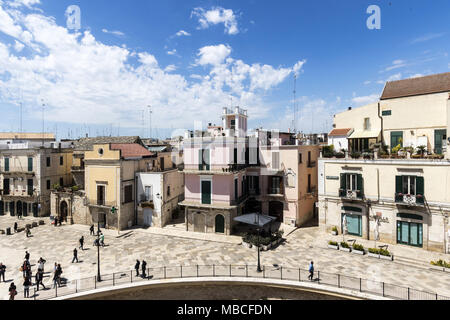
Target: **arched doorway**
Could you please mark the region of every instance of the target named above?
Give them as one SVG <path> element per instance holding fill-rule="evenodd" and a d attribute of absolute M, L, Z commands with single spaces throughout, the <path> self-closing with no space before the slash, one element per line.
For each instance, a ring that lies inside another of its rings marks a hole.
<path fill-rule="evenodd" d="M 59 216 L 62 220 L 63 221 L 67 222 L 68 208 L 67 202 L 66 201 L 62 201 L 60 204 L 60 209 Z"/>
<path fill-rule="evenodd" d="M 28 206 L 26 202 L 23 202 L 22 208 L 23 216 L 28 216 Z"/>
<path fill-rule="evenodd" d="M 269 204 L 269 215 L 273 217 L 276 217 L 276 221 L 279 222 L 283 222 L 283 212 L 284 206 L 282 202 L 276 201 L 270 201 Z"/>
<path fill-rule="evenodd" d="M 33 217 L 38 217 L 38 203 L 33 203 L 32 207 L 33 211 Z"/>
<path fill-rule="evenodd" d="M 17 201 L 16 205 L 17 209 L 17 216 L 22 216 L 22 201 L 18 200 L 20 201 Z"/>
<path fill-rule="evenodd" d="M 225 233 L 225 219 L 223 215 L 219 214 L 215 216 L 215 232 L 218 233 Z"/>
<path fill-rule="evenodd" d="M 13 201 L 11 202 L 10 203 L 9 208 L 10 214 L 11 216 L 15 216 L 15 202 Z"/>

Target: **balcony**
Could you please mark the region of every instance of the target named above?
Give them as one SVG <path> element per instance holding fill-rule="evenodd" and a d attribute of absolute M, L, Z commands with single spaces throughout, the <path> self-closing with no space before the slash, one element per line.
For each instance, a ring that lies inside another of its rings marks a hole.
<path fill-rule="evenodd" d="M 85 167 L 83 166 L 73 166 L 72 165 L 71 170 L 72 173 L 83 172 L 85 171 Z"/>
<path fill-rule="evenodd" d="M 342 199 L 343 198 L 351 200 L 359 200 L 364 199 L 360 190 L 349 190 L 339 189 L 339 195 Z"/>
<path fill-rule="evenodd" d="M 424 203 L 424 195 L 420 194 L 415 195 L 399 193 L 395 193 L 395 202 L 398 204 L 403 204 L 408 206 L 423 205 Z"/>
<path fill-rule="evenodd" d="M 92 207 L 108 208 L 117 207 L 117 202 L 115 201 L 107 201 L 100 199 L 87 199 L 87 201 L 86 205 Z"/>
<path fill-rule="evenodd" d="M 6 176 L 16 175 L 20 175 L 35 176 L 35 172 L 33 170 L 29 171 L 19 167 L 13 168 L 10 167 L 8 170 L 4 170 L 4 168 L 0 169 L 0 174 L 2 174 Z"/>
<path fill-rule="evenodd" d="M 312 168 L 316 167 L 316 161 L 308 161 L 307 166 L 308 168 Z"/>

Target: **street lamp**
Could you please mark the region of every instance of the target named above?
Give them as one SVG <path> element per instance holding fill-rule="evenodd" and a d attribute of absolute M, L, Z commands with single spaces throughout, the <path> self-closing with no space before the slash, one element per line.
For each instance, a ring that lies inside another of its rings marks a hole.
<path fill-rule="evenodd" d="M 259 224 L 260 220 L 260 215 L 258 212 L 258 230 L 257 228 L 258 232 L 258 257 L 257 272 L 262 272 L 261 266 L 260 263 L 260 222 Z"/>
<path fill-rule="evenodd" d="M 100 213 L 101 212 L 97 211 L 98 222 L 97 239 L 97 250 L 98 258 L 97 267 L 98 265 L 97 281 L 99 282 L 101 281 L 100 268 L 100 232 L 100 220 L 99 222 Z"/>

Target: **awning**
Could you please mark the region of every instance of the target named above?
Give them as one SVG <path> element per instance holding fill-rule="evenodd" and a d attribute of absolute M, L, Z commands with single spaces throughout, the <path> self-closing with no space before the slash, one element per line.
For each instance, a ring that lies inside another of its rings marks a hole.
<path fill-rule="evenodd" d="M 381 131 L 370 131 L 366 130 L 364 131 L 355 131 L 347 138 L 349 139 L 368 138 L 378 138 L 380 135 Z"/>
<path fill-rule="evenodd" d="M 255 226 L 263 227 L 269 224 L 273 221 L 277 219 L 274 217 L 263 215 L 256 213 L 249 213 L 251 214 L 247 214 L 236 217 L 232 220 Z"/>

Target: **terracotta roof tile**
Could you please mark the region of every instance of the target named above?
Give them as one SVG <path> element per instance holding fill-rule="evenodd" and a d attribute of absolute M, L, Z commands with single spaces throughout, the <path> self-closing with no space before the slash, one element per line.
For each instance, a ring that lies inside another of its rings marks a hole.
<path fill-rule="evenodd" d="M 130 158 L 135 158 L 153 156 L 154 154 L 141 145 L 135 143 L 133 144 L 111 144 L 111 150 L 120 150 L 121 152 L 121 157 L 125 159 Z"/>
<path fill-rule="evenodd" d="M 334 129 L 330 132 L 328 136 L 347 136 L 348 134 L 352 129 L 350 128 L 347 128 L 343 129 Z"/>
<path fill-rule="evenodd" d="M 444 73 L 421 77 L 389 82 L 387 82 L 381 98 L 381 100 L 404 97 L 436 93 L 445 92 L 450 92 L 450 72 Z"/>

